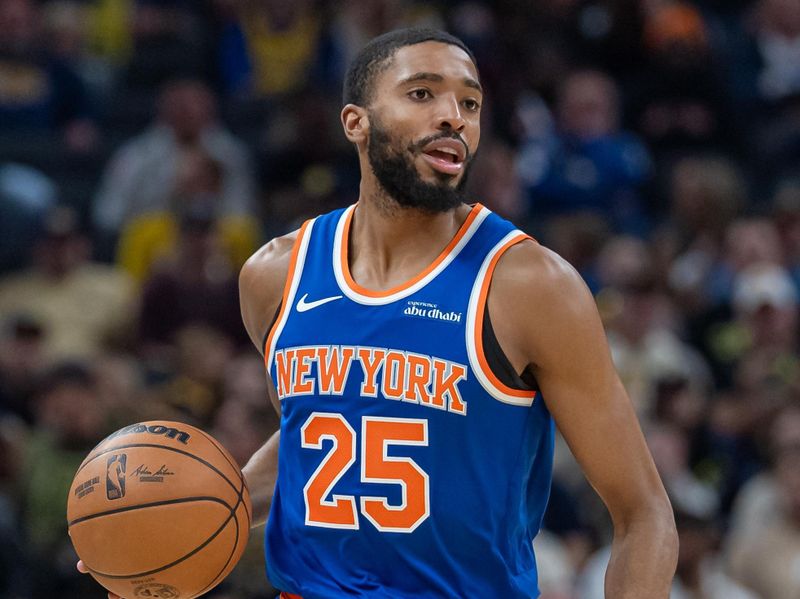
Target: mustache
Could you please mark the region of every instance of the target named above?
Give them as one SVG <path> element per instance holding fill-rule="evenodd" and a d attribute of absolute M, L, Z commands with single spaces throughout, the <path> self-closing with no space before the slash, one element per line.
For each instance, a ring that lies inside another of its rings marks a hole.
<path fill-rule="evenodd" d="M 465 162 L 468 162 L 472 158 L 472 154 L 469 149 L 465 140 L 457 132 L 453 131 L 454 132 L 444 132 L 426 137 L 414 143 L 410 144 L 409 148 L 412 152 L 417 153 L 421 152 L 424 147 L 431 143 L 440 139 L 454 139 L 462 143 L 465 149 Z"/>

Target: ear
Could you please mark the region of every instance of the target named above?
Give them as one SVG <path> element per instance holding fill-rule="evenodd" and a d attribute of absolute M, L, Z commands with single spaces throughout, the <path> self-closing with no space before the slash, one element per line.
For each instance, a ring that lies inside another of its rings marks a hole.
<path fill-rule="evenodd" d="M 365 108 L 353 104 L 348 104 L 341 110 L 341 121 L 344 129 L 345 135 L 349 141 L 357 145 L 364 143 L 368 137 L 369 129 L 369 118 Z"/>

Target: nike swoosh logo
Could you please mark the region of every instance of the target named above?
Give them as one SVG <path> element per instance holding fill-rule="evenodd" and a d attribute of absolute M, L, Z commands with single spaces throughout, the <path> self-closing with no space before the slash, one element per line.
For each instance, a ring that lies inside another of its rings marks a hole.
<path fill-rule="evenodd" d="M 305 302 L 309 294 L 306 294 L 302 297 L 301 297 L 296 306 L 297 311 L 302 313 L 308 311 L 325 304 L 342 298 L 342 295 L 333 296 L 324 298 L 310 302 Z"/>

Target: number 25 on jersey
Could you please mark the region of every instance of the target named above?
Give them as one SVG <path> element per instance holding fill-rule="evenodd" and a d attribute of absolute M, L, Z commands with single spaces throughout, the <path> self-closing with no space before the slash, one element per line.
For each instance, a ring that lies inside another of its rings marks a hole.
<path fill-rule="evenodd" d="M 422 419 L 384 418 L 363 416 L 361 426 L 361 482 L 366 483 L 400 484 L 402 495 L 401 505 L 391 506 L 385 497 L 361 496 L 360 501 L 360 512 L 380 531 L 410 533 L 430 515 L 429 477 L 411 458 L 388 456 L 388 448 L 392 445 L 428 446 L 427 421 Z M 305 525 L 330 528 L 359 529 L 356 501 L 355 496 L 331 494 L 337 482 L 355 462 L 357 447 L 357 434 L 341 414 L 333 413 L 313 412 L 300 430 L 302 447 L 321 450 L 323 441 L 329 439 L 333 444 L 303 489 L 306 510 Z"/>

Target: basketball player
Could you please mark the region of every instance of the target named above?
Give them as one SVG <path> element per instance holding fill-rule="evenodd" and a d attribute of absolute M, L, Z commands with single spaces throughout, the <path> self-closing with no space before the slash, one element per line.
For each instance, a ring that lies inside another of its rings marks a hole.
<path fill-rule="evenodd" d="M 362 176 L 357 204 L 306 222 L 300 230 L 269 242 L 246 263 L 240 277 L 242 316 L 249 335 L 265 356 L 273 404 L 281 414 L 281 429 L 251 459 L 244 470 L 261 523 L 268 516 L 265 544 L 268 576 L 284 597 L 503 598 L 538 596 L 536 567 L 531 542 L 540 526 L 550 487 L 555 423 L 610 512 L 614 527 L 613 548 L 605 582 L 607 598 L 619 599 L 666 598 L 676 563 L 677 542 L 671 508 L 629 401 L 613 367 L 594 300 L 570 265 L 479 204 L 464 204 L 462 189 L 479 143 L 482 90 L 474 57 L 461 41 L 443 32 L 413 29 L 390 32 L 371 41 L 356 58 L 346 77 L 341 118 L 345 134 L 358 150 Z"/>

